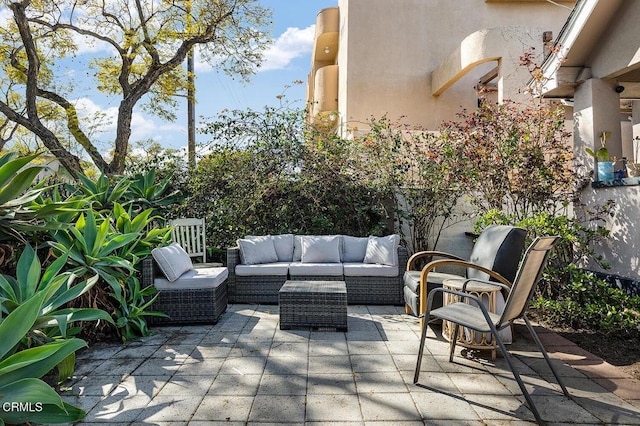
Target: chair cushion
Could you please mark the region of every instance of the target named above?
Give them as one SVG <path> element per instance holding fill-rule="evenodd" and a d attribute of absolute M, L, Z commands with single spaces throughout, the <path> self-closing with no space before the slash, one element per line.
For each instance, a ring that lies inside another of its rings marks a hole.
<path fill-rule="evenodd" d="M 193 269 L 184 273 L 176 280 L 172 282 L 166 279 L 159 277 L 154 279 L 154 286 L 159 290 L 203 289 L 210 288 L 215 288 L 224 282 L 228 276 L 228 271 L 226 267 L 212 267 L 210 268 Z"/>
<path fill-rule="evenodd" d="M 392 266 L 376 264 L 368 264 L 357 262 L 359 263 L 343 263 L 343 272 L 345 276 L 360 277 L 398 277 L 398 266 Z"/>
<path fill-rule="evenodd" d="M 362 263 L 366 254 L 366 251 L 368 243 L 368 237 L 357 237 L 342 235 L 342 262 L 358 262 Z"/>
<path fill-rule="evenodd" d="M 303 236 L 301 239 L 301 249 L 302 247 L 301 260 L 302 263 L 338 263 L 341 261 L 340 256 L 340 236 L 335 235 L 333 236 Z"/>
<path fill-rule="evenodd" d="M 469 259 L 470 262 L 483 266 L 499 273 L 509 281 L 513 281 L 515 277 L 521 256 L 525 246 L 525 239 L 527 231 L 521 228 L 504 225 L 492 225 L 483 230 L 475 243 Z M 488 275 L 476 269 L 467 268 L 467 278 L 485 279 L 484 280 L 490 279 Z"/>
<path fill-rule="evenodd" d="M 278 256 L 276 252 L 274 242 L 271 236 L 258 236 L 236 240 L 240 250 L 241 263 L 250 265 L 255 264 L 272 263 L 278 261 Z"/>
<path fill-rule="evenodd" d="M 398 266 L 398 247 L 400 239 L 399 235 L 395 234 L 383 237 L 369 236 L 367 246 L 366 253 L 364 259 L 364 263 L 372 263 L 393 266 Z"/>
<path fill-rule="evenodd" d="M 177 243 L 173 243 L 168 246 L 153 249 L 151 253 L 156 263 L 166 278 L 170 282 L 174 282 L 184 273 L 194 268 L 190 257 L 182 247 Z"/>
<path fill-rule="evenodd" d="M 236 276 L 282 276 L 286 277 L 288 273 L 289 262 L 279 262 L 275 263 L 247 265 L 243 264 L 236 265 L 235 272 Z"/>
<path fill-rule="evenodd" d="M 419 290 L 421 271 L 405 271 L 403 278 L 404 286 L 409 288 L 414 294 L 419 294 Z M 458 275 L 438 272 L 432 271 L 427 276 L 427 282 L 430 284 L 435 284 L 438 288 L 442 286 L 444 280 L 448 279 L 459 278 L 465 278 Z"/>
<path fill-rule="evenodd" d="M 343 263 L 310 263 L 294 262 L 289 265 L 289 272 L 290 276 L 339 276 L 343 275 Z"/>

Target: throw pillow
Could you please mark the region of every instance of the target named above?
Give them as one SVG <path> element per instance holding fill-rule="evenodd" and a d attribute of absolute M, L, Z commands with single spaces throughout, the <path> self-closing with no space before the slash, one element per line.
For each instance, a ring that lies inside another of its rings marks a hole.
<path fill-rule="evenodd" d="M 302 263 L 340 263 L 340 237 L 336 235 L 334 236 L 301 236 L 301 249 L 302 247 L 301 260 Z"/>
<path fill-rule="evenodd" d="M 184 249 L 177 243 L 172 243 L 171 245 L 159 248 L 154 248 L 151 253 L 158 266 L 169 282 L 174 282 L 185 272 L 193 269 L 193 265 L 191 259 Z"/>
<path fill-rule="evenodd" d="M 243 264 L 251 265 L 252 264 L 273 263 L 278 261 L 278 256 L 276 252 L 273 240 L 271 236 L 263 236 L 259 237 L 254 237 L 236 240 L 240 249 L 241 260 Z"/>
<path fill-rule="evenodd" d="M 342 237 L 343 239 L 342 262 L 362 262 L 365 256 L 368 243 L 368 237 L 360 237 L 346 236 L 346 235 Z"/>
<path fill-rule="evenodd" d="M 383 237 L 369 236 L 367 246 L 366 253 L 364 259 L 364 263 L 369 263 L 393 266 L 398 266 L 398 256 L 397 249 L 400 239 L 399 235 L 395 234 Z"/>
<path fill-rule="evenodd" d="M 278 257 L 278 261 L 283 262 L 291 262 L 293 258 L 294 244 L 294 238 L 293 234 L 284 234 L 280 235 L 274 235 L 273 240 L 276 252 Z"/>

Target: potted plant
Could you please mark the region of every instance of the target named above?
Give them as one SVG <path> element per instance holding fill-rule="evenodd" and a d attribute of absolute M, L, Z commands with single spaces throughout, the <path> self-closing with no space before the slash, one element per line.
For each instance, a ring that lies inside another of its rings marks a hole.
<path fill-rule="evenodd" d="M 640 163 L 638 162 L 639 158 L 640 145 L 640 136 L 636 136 L 633 141 L 634 149 L 634 157 L 632 161 L 627 161 L 627 177 L 640 177 Z"/>
<path fill-rule="evenodd" d="M 596 172 L 597 170 L 596 179 L 597 181 L 608 180 L 614 180 L 614 165 L 618 160 L 615 158 L 611 158 L 606 147 L 607 137 L 611 135 L 611 132 L 607 131 L 603 131 L 600 135 L 601 148 L 599 148 L 596 153 L 591 148 L 587 148 L 584 150 L 596 160 Z"/>

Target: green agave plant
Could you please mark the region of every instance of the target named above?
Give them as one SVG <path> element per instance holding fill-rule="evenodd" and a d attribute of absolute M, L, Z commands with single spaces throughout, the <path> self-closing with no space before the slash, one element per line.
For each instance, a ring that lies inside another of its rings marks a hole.
<path fill-rule="evenodd" d="M 74 203 L 64 202 L 42 203 L 41 195 L 46 189 L 43 184 L 33 186 L 33 182 L 38 174 L 44 167 L 29 164 L 40 155 L 36 154 L 21 157 L 15 152 L 8 152 L 0 156 L 0 240 L 16 240 L 26 242 L 24 234 L 32 234 L 36 232 L 63 228 L 66 224 L 53 220 L 44 221 L 43 219 L 51 217 L 65 210 L 74 210 Z"/>
<path fill-rule="evenodd" d="M 18 261 L 15 278 L 5 275 L 0 275 L 0 309 L 3 315 L 9 314 L 16 309 L 23 303 L 39 292 L 44 292 L 47 296 L 32 328 L 27 336 L 29 341 L 26 346 L 46 343 L 59 338 L 67 338 L 75 322 L 102 320 L 112 322 L 111 317 L 105 312 L 99 309 L 89 308 L 65 308 L 66 304 L 90 290 L 96 282 L 98 277 L 94 276 L 80 283 L 75 283 L 77 276 L 69 272 L 60 272 L 67 262 L 67 253 L 57 259 L 42 272 L 42 265 L 36 253 L 31 246 L 27 244 Z"/>
<path fill-rule="evenodd" d="M 58 281 L 57 285 L 53 285 L 37 292 L 10 312 L 0 323 L 0 399 L 3 403 L 0 413 L 0 425 L 8 424 L 20 424 L 28 422 L 49 423 L 69 423 L 78 421 L 85 417 L 85 412 L 79 408 L 64 402 L 56 392 L 40 378 L 51 371 L 54 367 L 70 357 L 79 349 L 87 345 L 84 341 L 76 338 L 66 339 L 44 345 L 15 352 L 15 349 L 34 326 L 40 315 L 47 300 L 57 293 L 56 286 L 61 286 L 63 281 Z"/>
<path fill-rule="evenodd" d="M 136 210 L 151 209 L 153 215 L 162 214 L 164 210 L 181 201 L 181 192 L 177 190 L 165 195 L 174 175 L 167 176 L 158 183 L 155 183 L 155 169 L 151 169 L 145 174 L 137 174 L 132 177 L 130 185 L 128 188 L 127 196 L 136 207 Z"/>

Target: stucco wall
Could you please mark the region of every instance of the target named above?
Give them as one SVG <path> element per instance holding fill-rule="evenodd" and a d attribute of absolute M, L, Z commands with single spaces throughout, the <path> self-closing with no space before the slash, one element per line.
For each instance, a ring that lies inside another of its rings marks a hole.
<path fill-rule="evenodd" d="M 459 47 L 464 38 L 479 30 L 497 27 L 540 27 L 539 31 L 548 30 L 557 35 L 570 10 L 544 2 L 487 3 L 477 0 L 403 0 L 399 2 L 384 0 L 341 0 L 339 4 L 341 12 L 340 69 L 341 73 L 341 84 L 339 93 L 342 119 L 349 123 L 387 114 L 391 118 L 407 116 L 406 121 L 434 129 L 444 120 L 454 118 L 461 107 L 472 108 L 476 106 L 477 98 L 474 88 L 478 78 L 495 66 L 495 61 L 479 67 L 436 98 L 431 95 L 431 72 Z M 530 48 L 530 39 L 522 41 L 522 52 Z M 536 50 L 542 54 L 542 37 L 540 33 Z M 343 63 L 346 56 L 349 62 Z"/>

